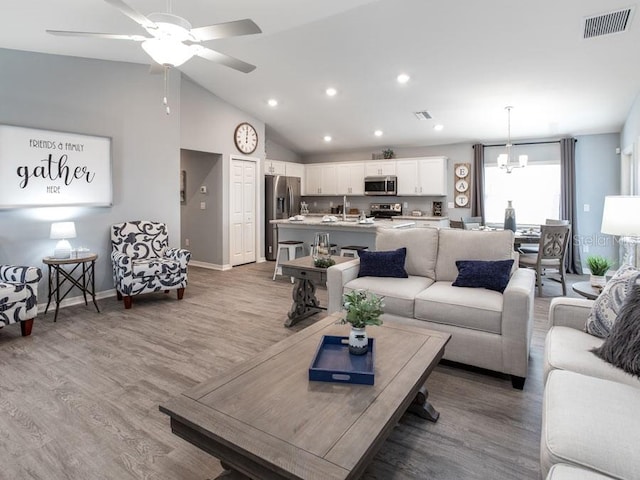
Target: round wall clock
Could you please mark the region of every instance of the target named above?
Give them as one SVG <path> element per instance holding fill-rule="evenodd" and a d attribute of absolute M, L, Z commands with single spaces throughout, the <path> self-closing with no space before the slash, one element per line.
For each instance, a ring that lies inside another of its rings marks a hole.
<path fill-rule="evenodd" d="M 256 150 L 258 143 L 258 136 L 257 132 L 253 126 L 247 122 L 243 122 L 236 127 L 234 134 L 234 142 L 239 151 L 246 154 L 251 154 Z"/>

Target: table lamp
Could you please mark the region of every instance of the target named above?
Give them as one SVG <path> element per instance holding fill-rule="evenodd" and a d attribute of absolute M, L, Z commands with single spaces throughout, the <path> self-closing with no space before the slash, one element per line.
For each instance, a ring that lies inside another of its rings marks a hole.
<path fill-rule="evenodd" d="M 638 247 L 640 243 L 640 196 L 606 196 L 604 206 L 601 230 L 602 233 L 620 236 L 619 242 L 620 264 L 621 266 L 625 264 L 638 267 Z"/>
<path fill-rule="evenodd" d="M 66 259 L 71 257 L 71 246 L 68 239 L 77 237 L 76 236 L 75 222 L 56 222 L 51 224 L 50 238 L 53 239 L 59 240 L 54 251 L 54 258 L 61 259 Z"/>

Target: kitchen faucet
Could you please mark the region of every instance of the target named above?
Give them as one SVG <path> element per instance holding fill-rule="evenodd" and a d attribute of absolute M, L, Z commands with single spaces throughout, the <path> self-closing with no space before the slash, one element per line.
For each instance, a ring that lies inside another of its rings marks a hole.
<path fill-rule="evenodd" d="M 342 221 L 346 221 L 346 217 L 347 201 L 347 197 L 345 194 L 343 197 L 342 220 Z"/>

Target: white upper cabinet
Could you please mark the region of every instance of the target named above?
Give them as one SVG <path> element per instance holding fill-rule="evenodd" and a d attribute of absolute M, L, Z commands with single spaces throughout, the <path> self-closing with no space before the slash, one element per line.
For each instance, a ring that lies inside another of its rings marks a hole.
<path fill-rule="evenodd" d="M 392 160 L 387 160 L 383 161 L 373 161 L 365 163 L 365 176 L 377 176 L 396 175 L 396 161 Z"/>
<path fill-rule="evenodd" d="M 286 162 L 266 159 L 265 162 L 265 166 L 264 171 L 265 175 L 286 175 Z"/>
<path fill-rule="evenodd" d="M 356 163 L 346 163 L 337 165 L 337 194 L 342 195 L 364 195 L 365 164 L 361 162 Z"/>
<path fill-rule="evenodd" d="M 426 196 L 442 196 L 447 194 L 447 157 L 430 157 L 426 158 L 406 159 L 396 161 L 398 182 L 397 189 L 398 195 L 411 196 L 409 195 Z"/>
<path fill-rule="evenodd" d="M 304 164 L 288 162 L 286 162 L 286 166 L 285 173 L 286 171 L 286 176 L 304 178 L 305 167 Z"/>
<path fill-rule="evenodd" d="M 305 166 L 305 176 L 304 189 L 305 195 L 336 195 L 338 191 L 337 186 L 337 164 L 310 164 Z"/>

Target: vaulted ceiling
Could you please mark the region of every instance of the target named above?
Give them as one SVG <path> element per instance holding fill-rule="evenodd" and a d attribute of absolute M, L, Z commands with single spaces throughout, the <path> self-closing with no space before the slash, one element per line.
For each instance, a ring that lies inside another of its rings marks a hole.
<path fill-rule="evenodd" d="M 168 10 L 187 19 L 196 27 L 250 17 L 262 30 L 262 34 L 209 41 L 205 45 L 258 66 L 248 75 L 195 56 L 179 68 L 186 76 L 221 98 L 267 123 L 269 135 L 301 154 L 379 147 L 421 146 L 473 141 L 504 141 L 508 124 L 504 107 L 512 104 L 512 138 L 546 138 L 567 135 L 619 132 L 640 87 L 640 19 L 633 17 L 638 4 L 620 0 L 321 0 L 126 0 L 131 7 L 144 14 Z M 70 30 L 144 35 L 144 29 L 103 0 L 4 0 L 0 22 L 0 47 L 5 48 L 145 64 L 151 61 L 138 43 L 118 40 L 50 36 L 45 29 Z M 632 6 L 633 10 L 625 32 L 583 39 L 584 18 Z M 433 119 L 418 120 L 413 111 L 428 111 Z M 402 86 L 395 80 L 398 74 L 407 73 L 411 80 Z M 337 88 L 337 95 L 329 98 L 324 91 L 329 87 Z M 278 107 L 269 107 L 267 99 L 278 99 Z M 445 127 L 439 132 L 432 128 L 438 123 Z M 161 81 L 158 77 L 149 76 L 149 83 Z M 376 129 L 384 131 L 380 138 L 373 135 Z M 323 140 L 325 134 L 332 137 L 330 144 Z"/>

